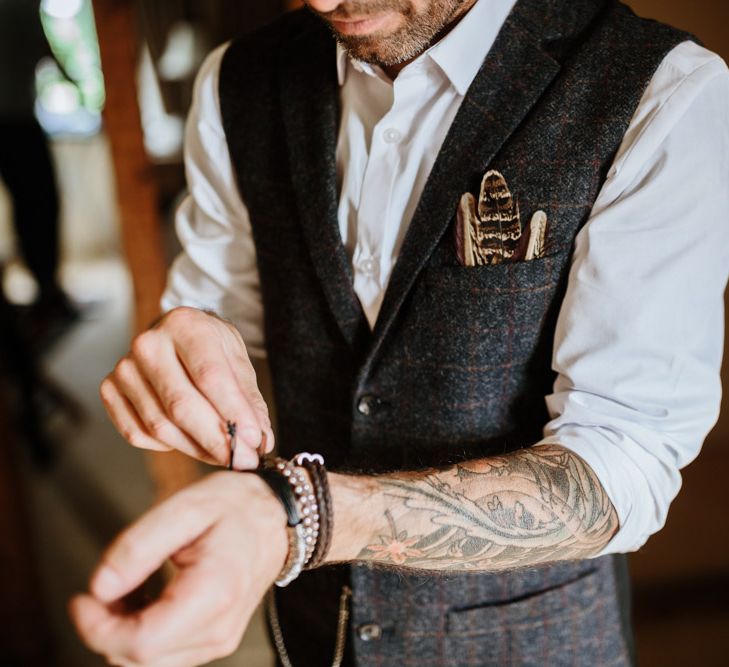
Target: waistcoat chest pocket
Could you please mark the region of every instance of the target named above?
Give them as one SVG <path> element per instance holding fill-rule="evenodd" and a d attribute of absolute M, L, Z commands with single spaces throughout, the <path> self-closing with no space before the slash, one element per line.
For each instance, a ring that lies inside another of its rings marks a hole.
<path fill-rule="evenodd" d="M 507 262 L 499 264 L 467 267 L 456 264 L 433 264 L 424 269 L 421 297 L 425 302 L 426 318 L 420 318 L 421 331 L 428 336 L 428 350 L 443 363 L 483 365 L 488 358 L 490 365 L 502 365 L 526 361 L 532 353 L 557 290 L 568 255 L 565 251 L 532 260 Z"/>
<path fill-rule="evenodd" d="M 435 264 L 426 268 L 424 273 L 425 281 L 429 287 L 443 288 L 449 290 L 471 289 L 489 291 L 494 293 L 531 291 L 557 282 L 565 257 L 565 252 L 561 251 L 529 260 L 505 261 L 501 263 L 468 267 L 457 264 Z"/>

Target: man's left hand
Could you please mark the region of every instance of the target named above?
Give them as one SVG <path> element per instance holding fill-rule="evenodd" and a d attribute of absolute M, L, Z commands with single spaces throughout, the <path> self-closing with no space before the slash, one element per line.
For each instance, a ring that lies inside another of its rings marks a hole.
<path fill-rule="evenodd" d="M 185 667 L 203 664 L 234 652 L 257 605 L 282 568 L 287 552 L 286 519 L 283 509 L 264 482 L 255 475 L 220 471 L 185 489 L 151 510 L 119 536 L 108 549 L 91 579 L 90 593 L 76 596 L 70 603 L 70 613 L 82 638 L 91 649 L 105 656 L 111 664 L 127 667 Z M 140 611 L 126 612 L 122 599 L 137 588 L 169 558 L 178 571 L 159 598 Z"/>

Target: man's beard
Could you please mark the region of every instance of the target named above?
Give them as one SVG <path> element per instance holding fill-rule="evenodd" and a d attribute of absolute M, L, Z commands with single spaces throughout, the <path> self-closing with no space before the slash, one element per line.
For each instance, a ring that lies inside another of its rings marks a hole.
<path fill-rule="evenodd" d="M 361 61 L 381 66 L 393 66 L 414 58 L 427 49 L 433 42 L 436 36 L 446 27 L 456 14 L 458 9 L 469 0 L 432 0 L 424 11 L 418 14 L 409 0 L 354 0 L 350 2 L 344 2 L 333 11 L 325 14 L 315 13 L 327 23 L 338 41 L 351 57 Z M 330 20 L 375 16 L 382 13 L 394 11 L 404 17 L 403 26 L 389 34 L 375 33 L 368 35 L 342 35 L 331 25 Z"/>

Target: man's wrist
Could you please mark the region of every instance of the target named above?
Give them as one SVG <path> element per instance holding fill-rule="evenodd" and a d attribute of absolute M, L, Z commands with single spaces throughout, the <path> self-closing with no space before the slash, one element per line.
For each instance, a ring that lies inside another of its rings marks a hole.
<path fill-rule="evenodd" d="M 276 459 L 260 468 L 243 474 L 264 484 L 268 493 L 263 493 L 268 503 L 272 498 L 279 512 L 283 512 L 286 539 L 285 558 L 275 582 L 279 586 L 285 586 L 298 577 L 305 566 L 309 563 L 320 546 L 319 541 L 320 517 L 316 486 L 311 471 L 305 467 L 280 459 Z M 314 567 L 322 563 L 320 556 Z M 267 517 L 271 515 L 270 510 L 263 513 Z"/>
<path fill-rule="evenodd" d="M 270 487 L 258 475 L 225 472 L 220 474 L 229 475 L 236 479 L 238 483 L 245 480 L 245 494 L 239 507 L 239 511 L 246 511 L 246 507 L 252 510 L 250 514 L 260 532 L 261 542 L 261 552 L 266 554 L 267 559 L 275 561 L 279 568 L 272 574 L 276 575 L 282 568 L 288 553 L 287 518 L 285 510 Z"/>
<path fill-rule="evenodd" d="M 360 551 L 359 545 L 371 532 L 372 517 L 382 515 L 385 509 L 379 485 L 374 477 L 328 473 L 328 478 L 332 497 L 333 527 L 331 546 L 323 564 L 356 560 Z M 287 516 L 281 503 L 266 482 L 255 474 L 235 473 L 236 476 L 250 478 L 250 482 L 255 491 L 256 500 L 252 503 L 256 513 L 266 525 L 264 535 L 264 543 L 271 543 L 271 552 L 281 557 L 279 565 L 283 567 L 289 548 L 286 526 Z"/>
<path fill-rule="evenodd" d="M 371 530 L 372 517 L 385 511 L 381 506 L 383 501 L 378 483 L 374 477 L 362 475 L 348 475 L 329 473 L 329 478 L 333 507 L 333 529 L 331 546 L 324 563 L 344 562 L 356 560 L 360 550 L 361 536 L 368 535 Z"/>

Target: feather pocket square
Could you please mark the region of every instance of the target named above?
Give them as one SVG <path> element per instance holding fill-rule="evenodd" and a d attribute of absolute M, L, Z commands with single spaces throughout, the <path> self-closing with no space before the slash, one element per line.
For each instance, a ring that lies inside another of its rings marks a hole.
<path fill-rule="evenodd" d="M 455 232 L 456 253 L 461 264 L 469 267 L 515 261 L 535 259 L 544 255 L 547 229 L 547 217 L 544 211 L 538 211 L 532 216 L 528 230 L 522 233 L 518 201 L 513 196 L 503 175 L 495 170 L 490 170 L 483 176 L 478 202 L 471 193 L 464 193 L 459 202 Z"/>

